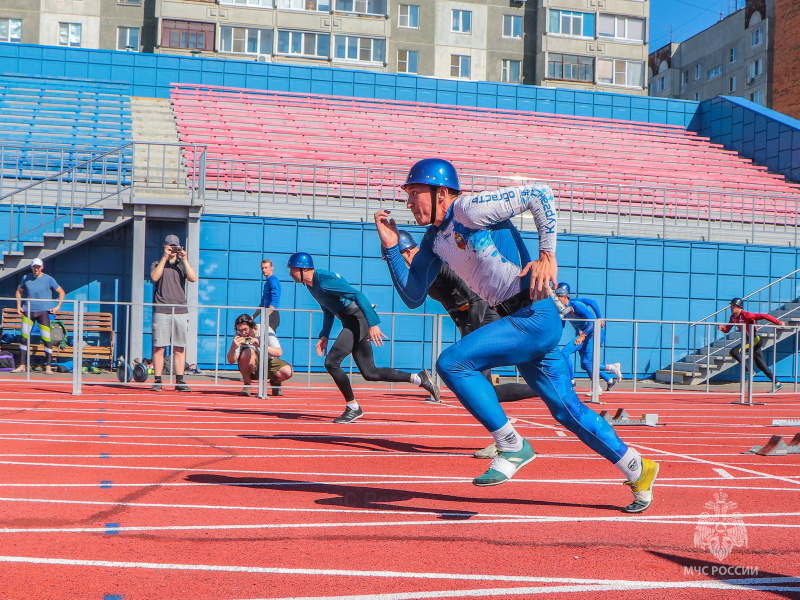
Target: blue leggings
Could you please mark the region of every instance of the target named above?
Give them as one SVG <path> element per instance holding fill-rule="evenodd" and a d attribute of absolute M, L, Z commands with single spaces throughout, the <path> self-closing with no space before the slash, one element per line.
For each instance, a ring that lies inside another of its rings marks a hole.
<path fill-rule="evenodd" d="M 593 365 L 594 334 L 587 336 L 583 343 L 576 346 L 574 342 L 577 337 L 569 341 L 564 347 L 561 352 L 565 359 L 569 374 L 570 380 L 574 380 L 574 373 L 571 356 L 575 351 L 579 352 L 581 359 L 581 365 L 593 381 L 592 365 Z M 606 373 L 602 368 L 599 374 L 607 383 L 611 381 L 612 377 Z M 601 347 L 605 340 L 605 329 L 601 329 Z"/>
<path fill-rule="evenodd" d="M 596 452 L 613 463 L 618 462 L 628 449 L 607 422 L 580 402 L 571 385 L 565 360 L 557 347 L 563 325 L 552 299 L 546 299 L 506 317 L 477 329 L 443 351 L 437 362 L 437 372 L 469 412 L 491 432 L 499 429 L 508 422 L 491 383 L 481 375 L 481 370 L 503 366 L 515 365 L 524 379 L 546 404 L 554 418 Z"/>

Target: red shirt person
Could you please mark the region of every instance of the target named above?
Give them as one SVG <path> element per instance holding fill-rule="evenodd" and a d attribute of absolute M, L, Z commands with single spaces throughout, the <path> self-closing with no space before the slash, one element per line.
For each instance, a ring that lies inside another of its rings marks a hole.
<path fill-rule="evenodd" d="M 782 383 L 777 381 L 765 361 L 761 349 L 763 339 L 757 334 L 756 321 L 763 319 L 781 327 L 785 323 L 768 314 L 762 313 L 752 313 L 743 310 L 743 299 L 734 297 L 730 305 L 731 311 L 730 324 L 717 326 L 720 331 L 727 333 L 735 326 L 739 328 L 745 340 L 752 325 L 753 342 L 753 359 L 758 369 L 762 371 L 773 383 L 773 393 L 782 387 Z M 731 350 L 730 354 L 737 362 L 741 361 L 742 346 L 738 345 Z M 746 349 L 751 345 L 746 344 Z"/>

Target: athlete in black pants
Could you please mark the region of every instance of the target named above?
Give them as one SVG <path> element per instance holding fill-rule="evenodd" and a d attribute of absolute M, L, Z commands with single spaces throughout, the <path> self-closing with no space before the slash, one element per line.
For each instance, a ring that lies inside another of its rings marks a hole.
<path fill-rule="evenodd" d="M 313 259 L 307 253 L 299 252 L 290 256 L 288 264 L 290 275 L 295 282 L 304 284 L 320 306 L 324 315 L 323 326 L 316 346 L 317 354 L 322 357 L 327 351 L 328 338 L 335 316 L 342 321 L 342 330 L 327 355 L 324 365 L 343 395 L 347 404 L 344 413 L 333 422 L 338 423 L 350 423 L 363 415 L 363 411 L 355 399 L 350 381 L 340 364 L 348 355 L 352 355 L 363 377 L 368 381 L 380 381 L 413 383 L 423 388 L 438 402 L 439 390 L 426 370 L 413 374 L 390 368 L 375 368 L 371 343 L 381 346 L 385 337 L 378 326 L 379 319 L 372 306 L 363 294 L 354 288 L 339 274 L 314 268 Z"/>

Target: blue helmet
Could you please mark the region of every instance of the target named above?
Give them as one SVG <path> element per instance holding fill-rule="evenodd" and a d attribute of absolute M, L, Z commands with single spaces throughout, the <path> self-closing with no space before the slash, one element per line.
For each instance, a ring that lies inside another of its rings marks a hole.
<path fill-rule="evenodd" d="M 312 257 L 307 252 L 296 252 L 290 256 L 287 263 L 287 267 L 292 268 L 297 268 L 314 269 L 314 265 Z"/>
<path fill-rule="evenodd" d="M 404 230 L 399 230 L 398 233 L 399 234 L 398 247 L 399 251 L 402 252 L 408 249 L 418 247 L 416 242 L 411 234 Z"/>
<path fill-rule="evenodd" d="M 404 189 L 406 185 L 415 184 L 424 184 L 434 186 L 441 186 L 457 191 L 461 191 L 456 170 L 452 163 L 446 160 L 437 158 L 431 158 L 418 161 L 411 168 L 405 182 L 401 187 Z"/>
<path fill-rule="evenodd" d="M 561 297 L 570 295 L 570 287 L 568 283 L 564 282 L 560 282 L 555 290 L 555 294 Z"/>

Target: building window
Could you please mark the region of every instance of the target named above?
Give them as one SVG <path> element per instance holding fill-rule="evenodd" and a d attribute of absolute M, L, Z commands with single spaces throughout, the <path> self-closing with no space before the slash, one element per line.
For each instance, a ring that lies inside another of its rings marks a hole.
<path fill-rule="evenodd" d="M 598 83 L 619 85 L 629 87 L 643 87 L 644 77 L 644 63 L 636 61 L 598 59 L 597 63 Z"/>
<path fill-rule="evenodd" d="M 117 50 L 123 51 L 127 50 L 134 51 L 139 51 L 140 47 L 139 45 L 140 29 L 131 27 L 118 27 L 117 42 Z"/>
<path fill-rule="evenodd" d="M 405 28 L 419 28 L 419 5 L 401 5 L 399 7 L 399 14 L 398 27 Z"/>
<path fill-rule="evenodd" d="M 265 30 L 253 28 L 236 27 L 228 26 L 221 26 L 220 52 L 259 55 L 271 55 L 273 52 L 273 41 L 274 37 L 273 30 Z"/>
<path fill-rule="evenodd" d="M 220 0 L 220 4 L 225 4 L 245 6 L 267 8 L 273 8 L 274 4 L 273 0 Z"/>
<path fill-rule="evenodd" d="M 279 30 L 278 35 L 277 54 L 305 56 L 315 58 L 329 58 L 330 54 L 330 35 L 299 31 Z"/>
<path fill-rule="evenodd" d="M 594 38 L 594 14 L 550 9 L 549 14 L 549 33 L 575 36 L 590 37 Z"/>
<path fill-rule="evenodd" d="M 452 31 L 455 32 L 465 33 L 467 34 L 471 33 L 471 11 L 454 9 L 452 12 Z"/>
<path fill-rule="evenodd" d="M 762 74 L 763 70 L 763 59 L 758 59 L 749 65 L 748 70 L 749 77 L 752 79 Z"/>
<path fill-rule="evenodd" d="M 598 24 L 598 35 L 599 37 L 640 42 L 644 42 L 644 20 L 640 19 L 611 15 L 604 15 L 600 14 Z"/>
<path fill-rule="evenodd" d="M 503 30 L 502 35 L 506 38 L 511 38 L 522 39 L 522 17 L 513 15 L 503 15 Z"/>
<path fill-rule="evenodd" d="M 594 77 L 593 60 L 591 57 L 585 57 L 573 55 L 550 53 L 548 56 L 548 77 L 554 79 L 585 81 L 593 81 Z"/>
<path fill-rule="evenodd" d="M 371 38 L 339 35 L 335 35 L 335 58 L 345 60 L 354 60 L 364 62 L 378 62 L 383 63 L 385 54 L 385 40 L 381 38 Z"/>
<path fill-rule="evenodd" d="M 398 50 L 397 65 L 397 72 L 402 73 L 407 73 L 416 74 L 418 71 L 418 51 L 402 50 Z"/>
<path fill-rule="evenodd" d="M 681 72 L 681 87 L 683 87 L 687 85 L 689 81 L 689 70 L 685 70 Z"/>
<path fill-rule="evenodd" d="M 656 80 L 656 90 L 657 92 L 661 92 L 665 90 L 666 88 L 666 77 L 661 77 Z"/>
<path fill-rule="evenodd" d="M 0 42 L 20 43 L 21 39 L 21 29 L 22 21 L 19 19 L 0 19 Z"/>
<path fill-rule="evenodd" d="M 722 75 L 722 69 L 721 65 L 720 65 L 708 71 L 708 75 L 707 76 L 709 80 L 713 79 Z"/>
<path fill-rule="evenodd" d="M 345 12 L 369 15 L 386 15 L 386 0 L 336 0 L 336 10 L 340 12 Z"/>
<path fill-rule="evenodd" d="M 77 23 L 59 23 L 59 45 L 63 46 L 80 47 L 81 43 L 81 24 Z"/>
<path fill-rule="evenodd" d="M 763 41 L 763 28 L 758 28 L 752 32 L 751 37 L 751 43 L 752 47 L 760 45 Z"/>
<path fill-rule="evenodd" d="M 521 61 L 517 60 L 502 59 L 501 82 L 518 83 L 521 81 Z"/>
<path fill-rule="evenodd" d="M 734 76 L 729 78 L 729 92 L 732 92 L 731 93 L 736 91 L 737 84 L 736 77 Z"/>
<path fill-rule="evenodd" d="M 278 0 L 277 9 L 316 12 L 330 12 L 330 0 Z M 259 0 L 245 0 L 249 2 L 257 1 Z M 270 2 L 273 0 L 263 0 L 266 2 Z M 237 3 L 243 0 L 236 0 Z"/>
<path fill-rule="evenodd" d="M 731 47 L 729 53 L 729 62 L 732 63 L 736 62 L 737 58 L 737 48 L 735 47 Z"/>
<path fill-rule="evenodd" d="M 694 79 L 697 80 L 701 78 L 702 76 L 702 65 L 699 64 L 695 66 L 695 68 Z"/>
<path fill-rule="evenodd" d="M 755 103 L 760 105 L 764 105 L 763 98 L 763 91 L 759 90 L 750 94 L 750 100 Z"/>
<path fill-rule="evenodd" d="M 462 55 L 451 55 L 451 77 L 462 78 L 470 78 L 470 71 L 471 61 L 470 56 Z"/>
<path fill-rule="evenodd" d="M 194 49 L 213 51 L 214 47 L 215 31 L 215 25 L 211 23 L 192 22 L 167 20 L 162 21 L 162 31 L 161 46 L 171 48 Z"/>
<path fill-rule="evenodd" d="M 695 92 L 694 96 L 694 100 L 699 102 L 701 100 L 701 96 L 700 92 Z"/>

